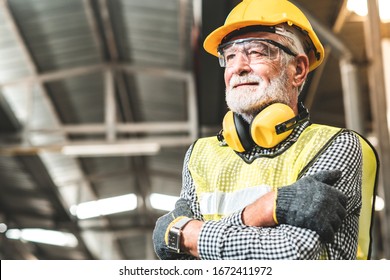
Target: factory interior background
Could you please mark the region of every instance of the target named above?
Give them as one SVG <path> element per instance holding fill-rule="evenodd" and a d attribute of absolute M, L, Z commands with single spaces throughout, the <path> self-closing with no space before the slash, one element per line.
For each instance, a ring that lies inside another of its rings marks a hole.
<path fill-rule="evenodd" d="M 216 135 L 221 128 L 222 119 L 227 109 L 224 98 L 223 71 L 216 58 L 206 53 L 202 46 L 204 38 L 217 27 L 221 26 L 230 10 L 240 1 L 230 0 L 0 0 L 0 259 L 17 260 L 139 260 L 156 259 L 153 249 L 152 233 L 156 219 L 171 209 L 180 192 L 183 157 L 190 144 L 199 137 Z M 390 259 L 390 110 L 390 0 L 293 0 L 295 4 L 306 13 L 326 50 L 325 62 L 311 74 L 302 94 L 302 100 L 310 111 L 312 121 L 352 129 L 367 137 L 376 148 L 381 162 L 377 188 L 372 236 L 372 259 Z"/>

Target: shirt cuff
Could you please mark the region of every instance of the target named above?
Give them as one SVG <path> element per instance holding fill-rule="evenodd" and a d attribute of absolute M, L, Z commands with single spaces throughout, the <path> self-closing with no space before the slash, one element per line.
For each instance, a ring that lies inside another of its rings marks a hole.
<path fill-rule="evenodd" d="M 222 222 L 212 221 L 207 221 L 202 226 L 198 241 L 198 251 L 200 259 L 207 260 L 216 260 L 221 259 L 221 256 L 223 247 L 224 233 L 228 226 Z"/>
<path fill-rule="evenodd" d="M 242 209 L 240 210 L 235 212 L 229 216 L 222 219 L 220 220 L 225 224 L 231 226 L 245 226 L 245 225 L 242 219 L 242 214 L 244 209 Z"/>

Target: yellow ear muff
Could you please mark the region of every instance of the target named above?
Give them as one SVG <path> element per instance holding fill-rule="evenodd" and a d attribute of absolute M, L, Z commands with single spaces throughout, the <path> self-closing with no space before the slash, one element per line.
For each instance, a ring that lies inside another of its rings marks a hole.
<path fill-rule="evenodd" d="M 241 143 L 235 124 L 234 118 L 234 114 L 232 111 L 228 111 L 225 115 L 225 116 L 223 120 L 223 129 L 222 134 L 225 141 L 228 145 L 229 147 L 238 152 L 244 152 L 245 150 Z"/>
<path fill-rule="evenodd" d="M 284 104 L 279 103 L 275 103 L 267 107 L 258 114 L 253 120 L 251 124 L 250 130 L 251 136 L 254 142 L 258 145 L 265 148 L 271 148 L 275 146 L 285 139 L 291 134 L 292 130 L 286 131 L 278 135 L 276 131 L 276 126 L 288 120 L 292 119 L 295 115 L 292 109 L 288 106 Z"/>
<path fill-rule="evenodd" d="M 219 134 L 218 132 L 218 140 L 220 141 L 224 140 L 229 147 L 238 152 L 244 152 L 249 150 L 256 144 L 261 147 L 266 148 L 273 148 L 288 137 L 296 126 L 309 119 L 309 114 L 308 109 L 304 108 L 303 104 L 299 104 L 300 113 L 295 116 L 293 110 L 287 105 L 279 103 L 275 103 L 262 110 L 253 120 L 250 125 L 242 118 L 242 116 L 231 111 L 227 112 L 223 120 L 223 128 Z"/>

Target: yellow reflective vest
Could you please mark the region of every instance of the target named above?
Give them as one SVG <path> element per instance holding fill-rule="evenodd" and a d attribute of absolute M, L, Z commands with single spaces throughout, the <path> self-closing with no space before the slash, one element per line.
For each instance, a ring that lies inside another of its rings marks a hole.
<path fill-rule="evenodd" d="M 329 126 L 312 124 L 303 131 L 296 142 L 283 152 L 272 156 L 260 156 L 250 163 L 246 162 L 229 147 L 221 147 L 216 137 L 200 138 L 193 147 L 188 167 L 193 179 L 201 211 L 205 220 L 218 220 L 243 208 L 264 194 L 277 188 L 292 184 L 300 178 L 322 152 L 331 144 L 333 139 L 344 130 Z M 359 136 L 362 148 L 363 158 L 362 197 L 362 208 L 359 220 L 359 241 L 357 258 L 366 260 L 369 256 L 371 240 L 371 228 L 373 209 L 374 192 L 378 167 L 377 156 L 374 150 L 364 138 Z"/>

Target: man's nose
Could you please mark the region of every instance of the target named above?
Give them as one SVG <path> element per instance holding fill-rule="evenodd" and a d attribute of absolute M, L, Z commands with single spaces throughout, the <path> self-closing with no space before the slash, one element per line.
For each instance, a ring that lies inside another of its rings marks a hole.
<path fill-rule="evenodd" d="M 240 75 L 242 75 L 251 72 L 250 61 L 246 54 L 242 52 L 241 52 L 236 55 L 236 58 L 232 67 L 235 74 Z"/>

